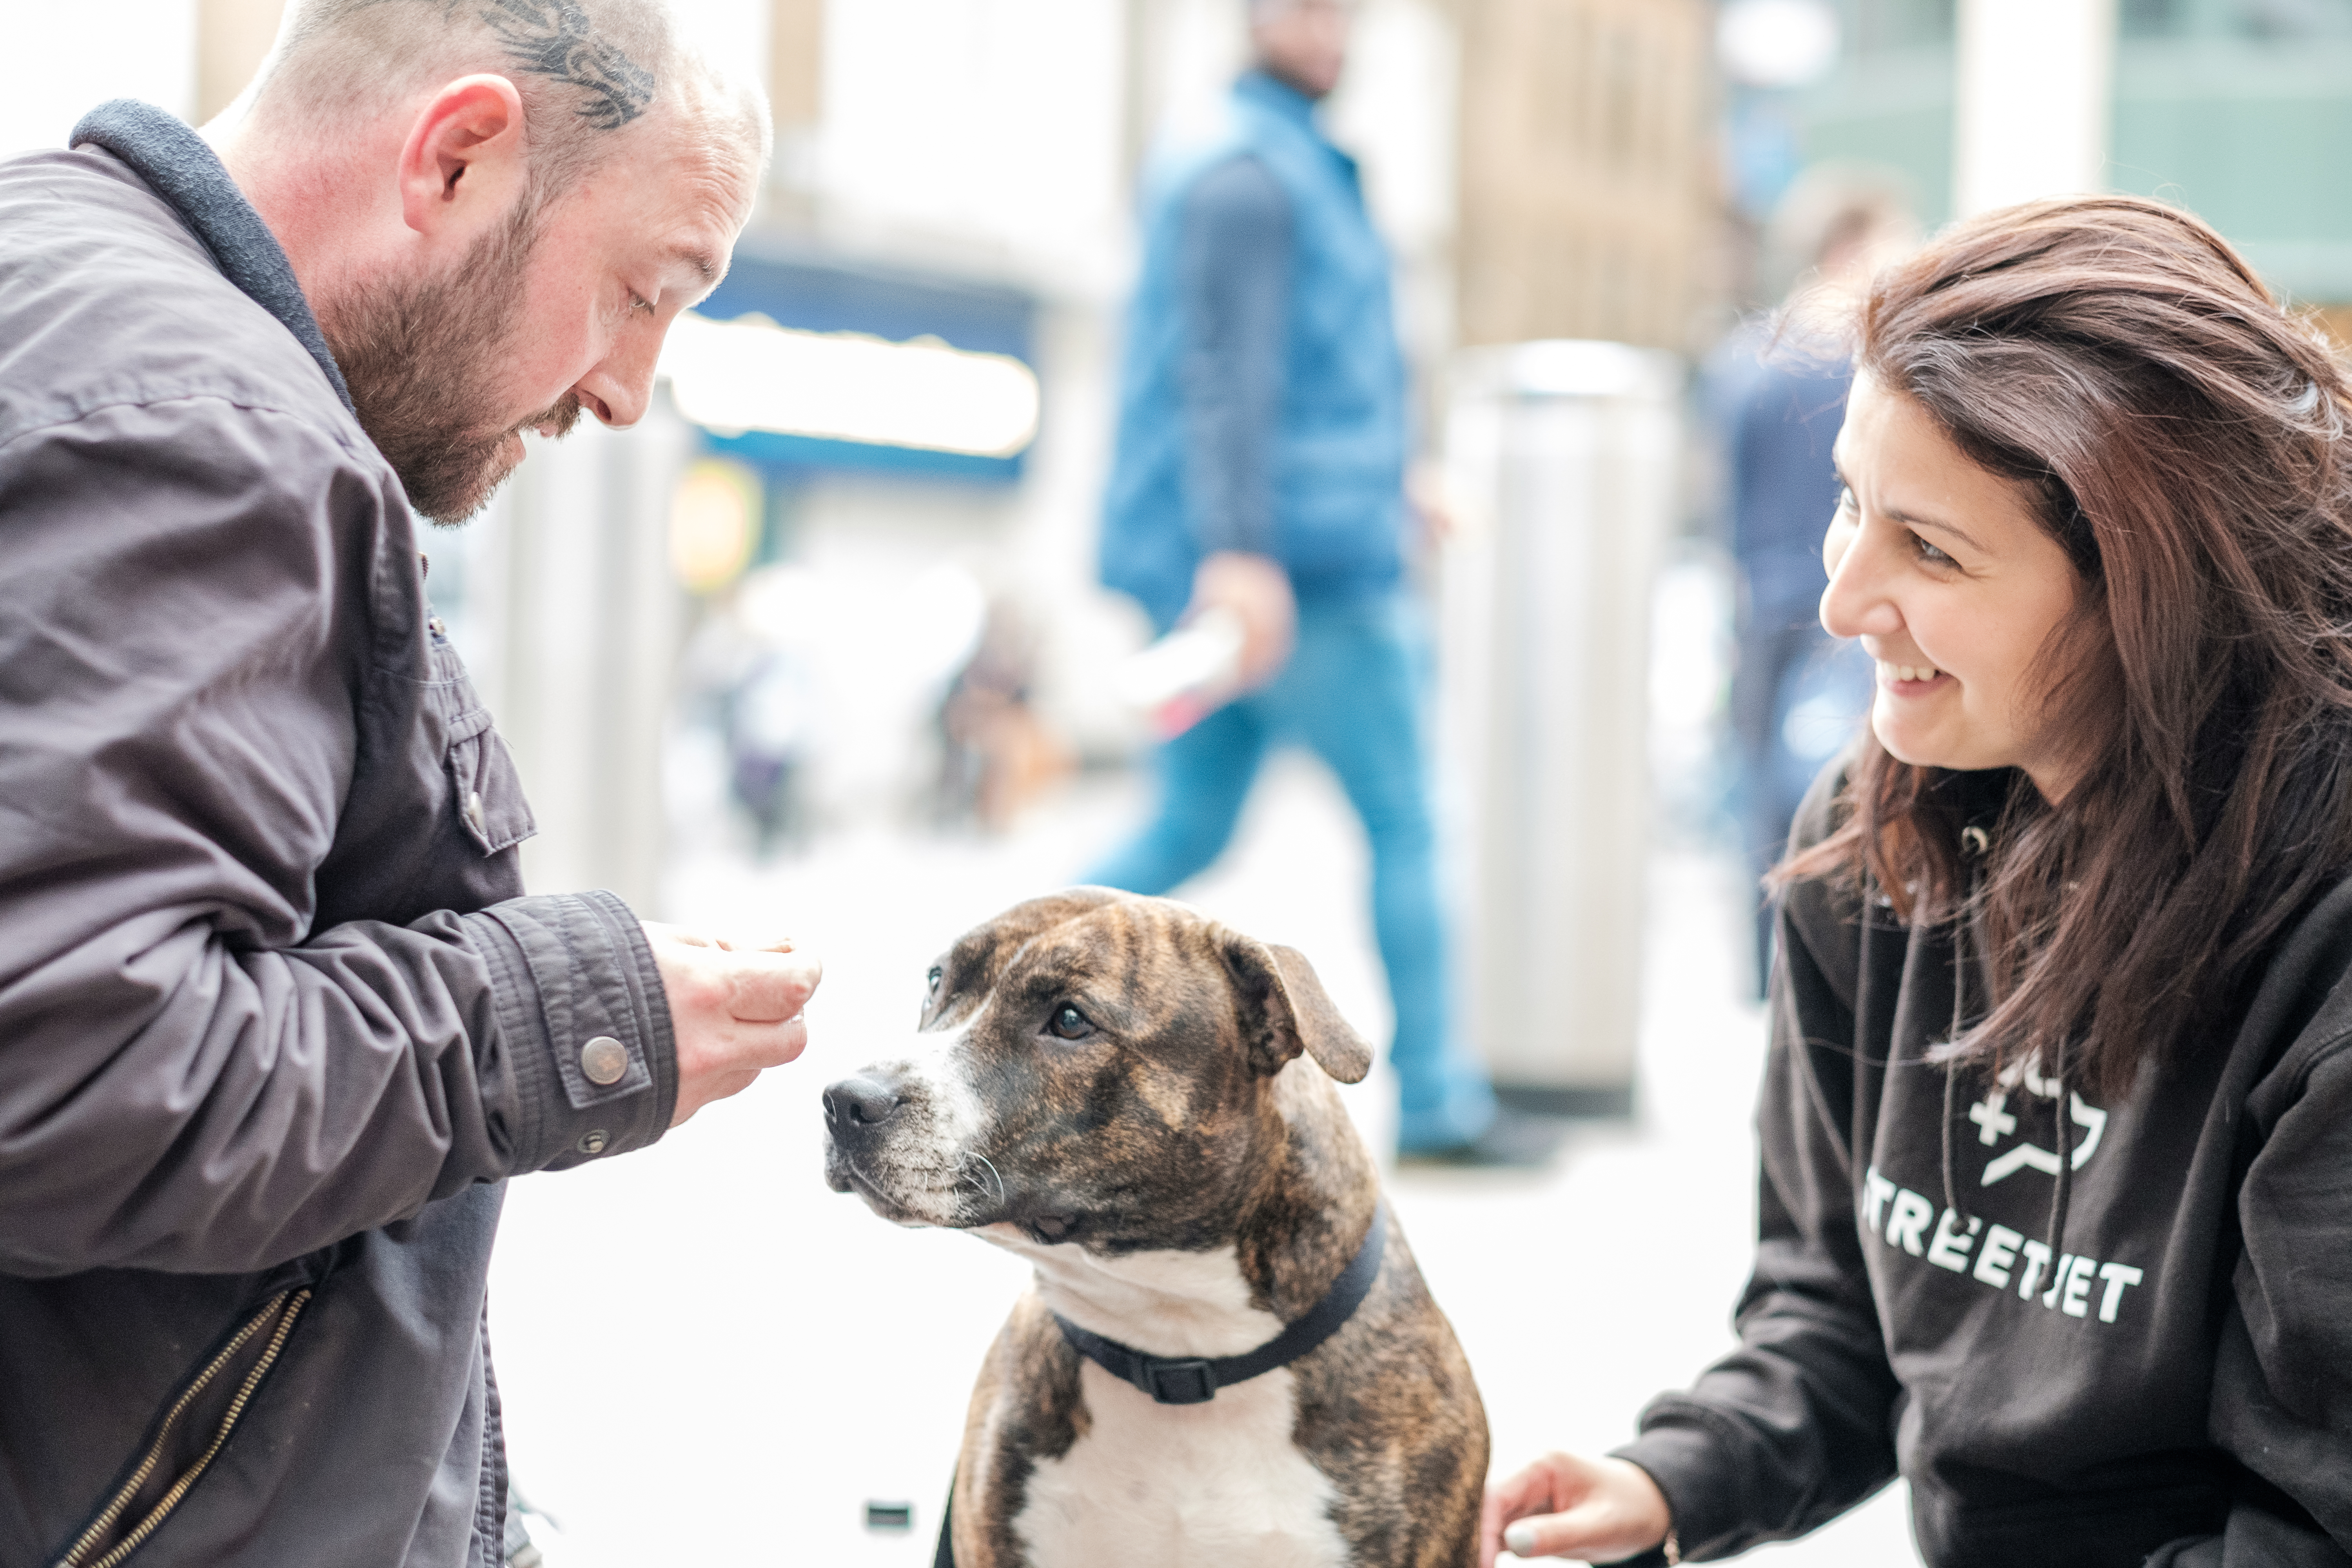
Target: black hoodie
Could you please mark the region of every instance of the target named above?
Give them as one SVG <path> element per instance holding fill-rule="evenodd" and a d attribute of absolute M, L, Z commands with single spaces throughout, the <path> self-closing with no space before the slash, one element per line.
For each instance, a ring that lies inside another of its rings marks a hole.
<path fill-rule="evenodd" d="M 2031 1061 L 1995 1079 L 1927 1060 L 1954 1024 L 1956 966 L 1965 964 L 1967 1014 L 1980 1016 L 1985 990 L 1947 923 L 1907 928 L 1886 902 L 1808 881 L 1782 900 L 1768 1067 L 1761 1097 L 1759 1261 L 1737 1312 L 1741 1348 L 1643 1414 L 1641 1437 L 1622 1450 L 1663 1487 L 1685 1559 L 1717 1558 L 1816 1528 L 1901 1474 L 1911 1482 L 1916 1539 L 1932 1568 L 2352 1565 L 2352 882 L 2336 887 L 2282 940 L 2233 1026 L 2141 1073 L 2129 1095 L 2098 1104 L 2065 1087 L 2063 1063 Z M 1837 779 L 1824 776 L 1798 820 L 1800 846 L 1825 836 Z"/>

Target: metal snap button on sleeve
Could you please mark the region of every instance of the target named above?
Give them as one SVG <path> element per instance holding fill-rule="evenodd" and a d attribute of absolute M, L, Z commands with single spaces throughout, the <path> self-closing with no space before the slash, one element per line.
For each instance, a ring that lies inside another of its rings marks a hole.
<path fill-rule="evenodd" d="M 597 1129 L 583 1134 L 578 1141 L 576 1146 L 581 1152 L 593 1156 L 601 1153 L 607 1145 L 608 1136 L 604 1130 Z"/>
<path fill-rule="evenodd" d="M 627 1070 L 628 1059 L 625 1048 L 618 1039 L 609 1036 L 599 1036 L 590 1039 L 582 1047 L 580 1059 L 582 1070 L 590 1082 L 599 1087 L 608 1087 L 619 1081 Z"/>

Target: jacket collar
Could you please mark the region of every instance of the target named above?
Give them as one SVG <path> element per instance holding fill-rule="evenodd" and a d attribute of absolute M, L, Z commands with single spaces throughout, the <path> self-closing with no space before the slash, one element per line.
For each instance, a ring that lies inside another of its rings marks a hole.
<path fill-rule="evenodd" d="M 1320 131 L 1315 118 L 1316 100 L 1262 68 L 1252 68 L 1239 77 L 1233 90 L 1234 95 L 1295 122 L 1299 128 L 1320 138 Z"/>
<path fill-rule="evenodd" d="M 283 325 L 309 352 L 348 411 L 353 407 L 348 388 L 279 242 L 233 181 L 213 149 L 192 129 L 173 115 L 135 100 L 116 99 L 91 110 L 71 132 L 68 145 L 96 144 L 121 159 L 166 203 L 209 252 L 226 278 Z"/>

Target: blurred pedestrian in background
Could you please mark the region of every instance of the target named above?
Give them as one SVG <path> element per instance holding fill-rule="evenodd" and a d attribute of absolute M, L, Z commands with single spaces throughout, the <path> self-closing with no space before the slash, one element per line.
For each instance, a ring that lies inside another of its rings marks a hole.
<path fill-rule="evenodd" d="M 935 805 L 943 823 L 969 822 L 991 833 L 1009 832 L 1020 814 L 1069 773 L 1076 763 L 1070 750 L 1038 715 L 1032 698 L 1038 660 L 1035 633 L 1012 596 L 1001 594 L 991 599 L 978 645 L 955 676 L 938 710 L 942 765 Z"/>
<path fill-rule="evenodd" d="M 1781 199 L 1765 239 L 1765 273 L 1786 295 L 1782 310 L 1733 332 L 1707 365 L 1708 400 L 1724 449 L 1727 529 L 1738 575 L 1730 720 L 1737 753 L 1739 826 L 1748 864 L 1759 883 L 1782 856 L 1797 805 L 1822 766 L 1847 743 L 1871 700 L 1871 664 L 1858 647 L 1841 644 L 1822 627 L 1817 606 L 1826 581 L 1821 552 L 1822 535 L 1840 491 L 1830 453 L 1842 424 L 1852 370 L 1835 322 L 1822 320 L 1878 268 L 1916 240 L 1916 227 L 1899 176 L 1864 165 L 1827 163 L 1808 170 Z M 1756 921 L 1756 986 L 1760 995 L 1769 971 L 1773 921 L 1759 891 Z"/>
<path fill-rule="evenodd" d="M 196 132 L 162 110 L 120 99 L 89 112 L 64 147 L 0 161 L 0 1562 L 105 1568 L 121 1562 L 477 1568 L 510 1558 L 502 1415 L 485 1328 L 488 1270 L 508 1178 L 628 1153 L 801 1050 L 814 961 L 643 923 L 607 892 L 524 897 L 517 844 L 534 829 L 514 766 L 425 595 L 415 518 L 466 521 L 524 458 L 523 432 L 639 418 L 668 323 L 716 285 L 751 208 L 767 134 L 761 99 L 688 50 L 656 0 L 478 8 L 301 0 L 246 110 Z"/>
<path fill-rule="evenodd" d="M 1269 747 L 1303 742 L 1332 767 L 1370 837 L 1374 926 L 1394 1008 L 1401 1156 L 1474 1163 L 1534 1163 L 1549 1151 L 1551 1124 L 1501 1114 L 1485 1073 L 1452 1029 L 1445 921 L 1441 911 L 1423 742 L 1427 655 L 1420 615 L 1404 584 L 1409 389 L 1392 314 L 1390 258 L 1367 214 L 1355 162 L 1323 136 L 1314 111 L 1342 77 L 1354 8 L 1341 0 L 1258 0 L 1249 7 L 1254 64 L 1234 87 L 1222 135 L 1162 162 L 1146 186 L 1143 270 L 1129 320 L 1118 439 L 1100 548 L 1104 582 L 1138 598 L 1160 629 L 1217 610 L 1243 627 L 1237 697 L 1158 748 L 1158 815 L 1087 879 L 1146 894 L 1162 894 L 1209 866 L 1224 848 Z"/>
<path fill-rule="evenodd" d="M 1549 1454 L 1489 1489 L 1483 1551 L 1649 1564 L 1726 1557 L 1811 1531 L 1905 1477 L 1920 1556 L 1934 1568 L 2242 1568 L 2352 1563 L 2352 382 L 2335 345 L 2282 308 L 2219 235 L 2186 213 L 2132 196 L 2039 202 L 1966 221 L 1877 280 L 1861 311 L 1821 619 L 1877 661 L 1870 728 L 1815 783 L 1781 868 L 1769 1049 L 1759 1110 L 1758 1246 L 1731 1353 L 1642 1413 L 1640 1436 L 1605 1459 Z"/>

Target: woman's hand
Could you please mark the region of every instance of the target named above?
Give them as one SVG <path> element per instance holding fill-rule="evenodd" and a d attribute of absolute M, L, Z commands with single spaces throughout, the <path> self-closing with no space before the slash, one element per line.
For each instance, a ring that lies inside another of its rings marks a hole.
<path fill-rule="evenodd" d="M 1504 1481 L 1489 1484 L 1481 1521 L 1480 1568 L 1490 1568 L 1505 1548 L 1521 1557 L 1570 1556 L 1601 1563 L 1613 1562 L 1654 1548 L 1666 1539 L 1672 1524 L 1668 1503 L 1654 1479 L 1636 1465 L 1616 1458 L 1590 1459 L 1558 1452 L 1543 1456 Z"/>

